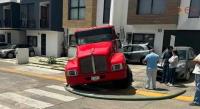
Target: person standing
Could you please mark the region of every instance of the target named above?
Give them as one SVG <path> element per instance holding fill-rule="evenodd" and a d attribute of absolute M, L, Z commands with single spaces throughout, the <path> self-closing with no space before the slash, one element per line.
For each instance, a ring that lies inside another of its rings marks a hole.
<path fill-rule="evenodd" d="M 172 52 L 173 56 L 169 59 L 169 78 L 168 85 L 170 86 L 174 86 L 175 81 L 176 77 L 176 68 L 178 64 L 179 59 L 178 58 L 178 54 L 177 50 L 173 50 Z"/>
<path fill-rule="evenodd" d="M 172 52 L 173 48 L 172 46 L 169 46 L 167 50 L 164 54 L 163 59 L 163 66 L 162 64 L 163 68 L 163 71 L 161 83 L 166 83 L 166 85 L 169 81 L 169 60 L 172 56 Z"/>
<path fill-rule="evenodd" d="M 149 54 L 145 57 L 144 62 L 145 63 L 147 64 L 146 72 L 147 76 L 147 80 L 145 88 L 147 89 L 151 89 L 150 90 L 156 89 L 156 84 L 157 70 L 157 64 L 159 61 L 159 55 L 158 55 L 155 53 L 154 52 L 153 48 L 151 51 L 150 49 L 150 54 Z"/>
<path fill-rule="evenodd" d="M 195 81 L 196 87 L 196 91 L 193 103 L 189 104 L 192 106 L 200 106 L 200 53 L 194 60 L 195 64 L 196 62 L 195 69 L 194 68 L 193 72 L 195 75 Z"/>

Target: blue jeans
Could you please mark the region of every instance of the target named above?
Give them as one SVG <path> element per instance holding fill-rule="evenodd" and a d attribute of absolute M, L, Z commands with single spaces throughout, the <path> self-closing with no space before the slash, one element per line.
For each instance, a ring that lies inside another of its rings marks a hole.
<path fill-rule="evenodd" d="M 176 74 L 176 68 L 170 68 L 169 71 L 169 83 L 174 85 L 175 84 Z"/>
<path fill-rule="evenodd" d="M 194 103 L 197 104 L 199 104 L 200 106 L 200 74 L 196 74 L 195 77 L 196 87 L 196 91 L 194 99 Z"/>
<path fill-rule="evenodd" d="M 165 64 L 163 68 L 162 79 L 163 84 L 164 83 L 168 83 L 169 81 L 169 64 Z"/>

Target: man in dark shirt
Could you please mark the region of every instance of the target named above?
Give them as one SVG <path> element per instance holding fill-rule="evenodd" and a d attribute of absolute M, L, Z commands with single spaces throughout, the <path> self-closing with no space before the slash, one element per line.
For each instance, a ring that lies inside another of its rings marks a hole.
<path fill-rule="evenodd" d="M 169 81 L 169 58 L 173 57 L 172 56 L 172 52 L 173 48 L 174 47 L 170 46 L 166 49 L 168 50 L 164 53 L 163 60 L 163 68 L 162 81 L 160 82 L 164 83 L 168 83 Z"/>

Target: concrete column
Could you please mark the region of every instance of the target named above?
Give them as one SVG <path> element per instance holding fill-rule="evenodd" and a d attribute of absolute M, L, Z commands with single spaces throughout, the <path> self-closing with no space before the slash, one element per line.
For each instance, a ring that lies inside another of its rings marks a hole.
<path fill-rule="evenodd" d="M 111 0 L 111 4 L 110 13 L 110 23 L 108 24 L 113 25 L 114 25 L 114 19 L 115 13 L 114 15 L 115 11 L 115 6 L 116 0 Z"/>

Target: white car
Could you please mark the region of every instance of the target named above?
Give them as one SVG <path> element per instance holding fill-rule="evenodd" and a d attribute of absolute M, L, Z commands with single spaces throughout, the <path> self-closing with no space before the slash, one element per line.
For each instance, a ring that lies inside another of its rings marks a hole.
<path fill-rule="evenodd" d="M 137 62 L 142 63 L 143 61 L 143 60 L 147 54 L 149 54 L 151 47 L 148 46 L 148 44 L 130 44 L 132 45 L 127 45 L 123 47 L 123 52 L 126 58 L 127 62 Z"/>

